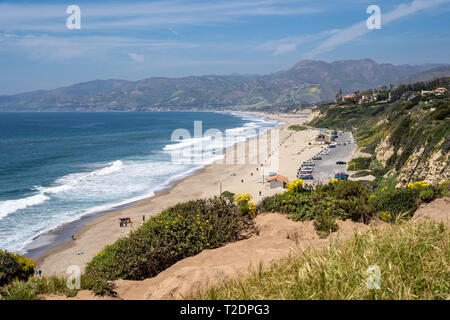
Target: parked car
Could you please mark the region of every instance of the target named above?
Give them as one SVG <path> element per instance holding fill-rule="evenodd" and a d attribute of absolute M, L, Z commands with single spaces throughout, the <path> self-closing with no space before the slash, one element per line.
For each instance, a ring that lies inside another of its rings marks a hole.
<path fill-rule="evenodd" d="M 305 180 L 312 180 L 314 179 L 312 175 L 310 174 L 301 174 L 297 177 L 300 179 Z"/>
<path fill-rule="evenodd" d="M 312 158 L 314 159 L 312 160 L 322 160 L 322 157 L 318 156 L 316 156 Z"/>
<path fill-rule="evenodd" d="M 336 148 L 337 144 L 335 143 L 333 143 L 329 145 L 329 148 Z"/>
<path fill-rule="evenodd" d="M 302 165 L 301 170 L 310 171 L 314 170 L 313 169 L 312 167 L 307 166 L 303 166 Z"/>
<path fill-rule="evenodd" d="M 304 162 L 303 161 L 302 166 L 315 166 L 315 163 L 311 161 L 306 161 L 308 162 Z"/>
<path fill-rule="evenodd" d="M 336 173 L 335 176 L 336 179 L 341 180 L 348 180 L 349 175 L 345 173 L 341 172 L 340 173 Z"/>
<path fill-rule="evenodd" d="M 339 165 L 343 165 L 348 164 L 346 162 L 342 161 L 337 161 L 336 164 Z"/>

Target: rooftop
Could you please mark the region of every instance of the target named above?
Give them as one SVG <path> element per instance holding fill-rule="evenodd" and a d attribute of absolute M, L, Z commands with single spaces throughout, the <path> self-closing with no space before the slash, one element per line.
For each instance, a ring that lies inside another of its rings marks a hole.
<path fill-rule="evenodd" d="M 268 179 L 267 181 L 269 182 L 275 180 L 280 180 L 284 182 L 287 182 L 288 180 L 288 178 L 279 174 L 276 175 L 269 178 Z"/>

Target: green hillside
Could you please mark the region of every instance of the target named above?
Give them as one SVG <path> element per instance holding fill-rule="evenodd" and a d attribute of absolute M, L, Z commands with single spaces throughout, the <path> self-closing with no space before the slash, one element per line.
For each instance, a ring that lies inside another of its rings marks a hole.
<path fill-rule="evenodd" d="M 449 179 L 449 160 L 448 153 L 450 149 L 450 110 L 448 96 L 448 91 L 442 94 L 426 93 L 421 91 L 432 91 L 439 87 L 449 89 L 450 78 L 441 78 L 427 82 L 418 82 L 406 86 L 402 85 L 397 88 L 389 88 L 383 87 L 378 90 L 369 90 L 362 92 L 356 92 L 356 97 L 350 101 L 343 101 L 339 96 L 336 103 L 323 105 L 318 108 L 318 116 L 309 124 L 317 127 L 326 128 L 335 128 L 352 131 L 361 151 L 372 155 L 366 159 L 357 159 L 358 163 L 365 162 L 364 166 L 358 169 L 367 169 L 376 176 L 391 175 L 396 175 L 399 182 L 405 185 L 411 180 L 428 180 L 433 183 Z M 375 93 L 377 98 L 372 101 L 365 101 L 365 97 L 374 97 Z"/>

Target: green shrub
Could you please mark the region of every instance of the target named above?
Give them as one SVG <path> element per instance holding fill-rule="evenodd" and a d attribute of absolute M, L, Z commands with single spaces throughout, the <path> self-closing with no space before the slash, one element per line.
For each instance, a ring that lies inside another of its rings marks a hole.
<path fill-rule="evenodd" d="M 356 181 L 352 181 L 348 180 L 349 181 L 340 181 L 337 183 L 335 183 L 336 187 L 335 186 L 334 194 L 338 199 L 342 199 L 347 200 L 353 198 L 359 198 L 365 200 L 369 199 L 368 198 L 368 191 L 366 187 L 360 182 Z"/>
<path fill-rule="evenodd" d="M 271 197 L 264 198 L 260 205 L 259 211 L 277 212 L 290 214 L 289 218 L 295 221 L 311 220 L 322 215 L 327 215 L 344 219 L 348 217 L 345 211 L 339 208 L 335 198 L 314 192 L 299 193 L 295 192 L 286 192 L 281 194 L 277 194 Z"/>
<path fill-rule="evenodd" d="M 7 252 L 0 250 L 0 286 L 4 285 L 10 282 L 19 275 L 20 271 L 20 266 L 16 259 L 13 256 L 13 255 Z"/>
<path fill-rule="evenodd" d="M 233 201 L 235 194 L 236 193 L 232 193 L 228 191 L 223 191 L 225 192 L 222 192 L 221 196 L 227 198 L 232 201 Z"/>
<path fill-rule="evenodd" d="M 433 200 L 435 198 L 435 194 L 433 190 L 434 189 L 428 188 L 427 189 L 420 191 L 420 192 L 419 196 L 421 200 L 425 202 L 429 202 Z"/>
<path fill-rule="evenodd" d="M 292 125 L 288 127 L 289 130 L 298 131 L 302 131 L 307 129 L 307 127 L 302 125 Z"/>
<path fill-rule="evenodd" d="M 334 179 L 330 181 L 332 182 L 317 187 L 316 191 L 320 194 L 325 194 L 334 197 L 338 199 L 350 199 L 351 197 L 355 197 L 364 199 L 368 198 L 369 191 L 361 182 L 348 180 L 338 180 Z"/>
<path fill-rule="evenodd" d="M 317 217 L 313 223 L 318 235 L 322 238 L 325 238 L 330 234 L 337 231 L 339 227 L 338 226 L 334 217 L 325 215 L 321 215 Z"/>
<path fill-rule="evenodd" d="M 350 218 L 354 221 L 359 221 L 368 222 L 376 209 L 372 205 L 368 203 L 369 191 L 361 182 L 353 181 L 348 181 L 338 181 L 325 184 L 317 189 L 317 193 L 336 199 L 336 205 L 340 210 L 346 212 L 342 217 Z"/>
<path fill-rule="evenodd" d="M 316 219 L 321 216 L 326 216 L 335 217 L 344 220 L 349 217 L 347 213 L 340 207 L 338 203 L 334 198 L 330 197 L 312 197 L 312 202 L 310 206 L 301 211 L 295 212 L 288 217 L 295 221 L 299 221 Z"/>
<path fill-rule="evenodd" d="M 369 169 L 372 159 L 371 157 L 359 157 L 351 160 L 348 164 L 347 170 L 350 171 L 358 171 L 365 170 Z"/>
<path fill-rule="evenodd" d="M 358 198 L 353 196 L 346 199 L 338 200 L 338 206 L 347 213 L 347 216 L 354 221 L 358 221 L 368 223 L 370 219 L 375 211 L 375 207 L 369 203 L 368 203 L 366 198 Z"/>
<path fill-rule="evenodd" d="M 34 270 L 35 266 L 34 262 L 30 259 L 20 255 L 1 250 L 0 251 L 0 286 L 6 285 L 15 279 L 23 280 L 27 280 L 30 276 L 34 274 Z"/>
<path fill-rule="evenodd" d="M 450 180 L 447 180 L 441 183 L 437 186 L 437 191 L 438 195 L 443 197 L 450 196 Z"/>
<path fill-rule="evenodd" d="M 184 202 L 162 211 L 158 216 L 152 217 L 149 221 L 126 237 L 120 239 L 100 252 L 87 264 L 85 274 L 95 286 L 95 281 L 100 281 L 101 286 L 108 280 L 124 279 L 139 280 L 155 276 L 181 259 L 197 254 L 205 249 L 218 247 L 227 243 L 245 238 L 242 232 L 254 229 L 254 222 L 249 215 L 241 213 L 235 203 L 224 197 L 215 197 L 215 198 Z"/>
<path fill-rule="evenodd" d="M 373 203 L 378 211 L 389 211 L 394 217 L 401 213 L 407 212 L 410 216 L 416 211 L 417 207 L 417 203 L 419 195 L 419 191 L 414 189 L 406 188 L 396 189 L 381 193 L 381 195 L 375 199 L 374 199 Z"/>
<path fill-rule="evenodd" d="M 263 212 L 269 212 L 292 213 L 297 212 L 302 210 L 306 206 L 310 206 L 311 200 L 311 193 L 303 193 L 287 192 L 282 193 L 273 196 L 264 198 L 259 205 L 258 211 Z"/>

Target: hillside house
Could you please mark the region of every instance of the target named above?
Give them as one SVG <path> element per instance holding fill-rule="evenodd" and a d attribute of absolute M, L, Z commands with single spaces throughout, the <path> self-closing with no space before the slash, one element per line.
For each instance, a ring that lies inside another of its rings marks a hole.
<path fill-rule="evenodd" d="M 353 94 L 349 94 L 342 97 L 343 101 L 350 101 L 356 98 L 356 94 L 352 93 Z"/>
<path fill-rule="evenodd" d="M 421 96 L 432 94 L 434 93 L 434 91 L 422 90 L 421 91 Z"/>
<path fill-rule="evenodd" d="M 370 101 L 369 97 L 365 95 L 362 95 L 358 103 L 358 104 L 362 104 L 366 103 Z"/>
<path fill-rule="evenodd" d="M 447 91 L 447 89 L 442 87 L 438 87 L 440 88 L 436 88 L 434 91 L 435 96 L 436 95 L 446 93 Z"/>

